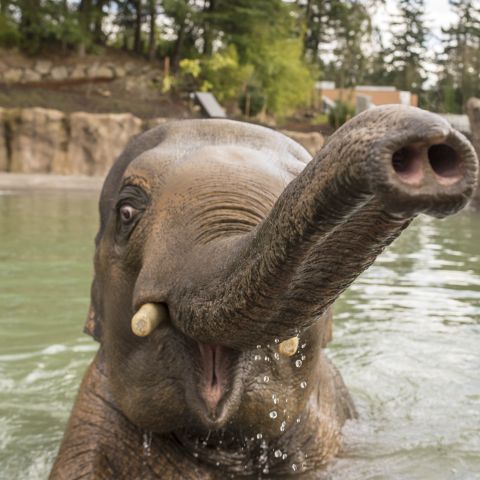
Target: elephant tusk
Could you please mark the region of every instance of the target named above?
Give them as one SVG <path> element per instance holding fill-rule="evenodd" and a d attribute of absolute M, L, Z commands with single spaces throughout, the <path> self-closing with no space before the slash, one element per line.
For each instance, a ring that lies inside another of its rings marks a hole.
<path fill-rule="evenodd" d="M 132 330 L 135 335 L 141 337 L 145 337 L 152 333 L 161 323 L 167 319 L 168 315 L 166 307 L 163 304 L 147 303 L 140 308 L 132 318 L 131 325 Z"/>
<path fill-rule="evenodd" d="M 279 353 L 285 356 L 291 357 L 292 356 L 297 352 L 299 342 L 299 338 L 296 336 L 294 336 L 280 343 L 279 348 Z"/>

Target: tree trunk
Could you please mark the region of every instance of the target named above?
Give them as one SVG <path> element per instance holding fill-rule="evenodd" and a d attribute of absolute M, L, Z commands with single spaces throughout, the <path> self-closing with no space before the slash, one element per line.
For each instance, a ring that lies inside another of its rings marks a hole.
<path fill-rule="evenodd" d="M 203 53 L 209 57 L 213 52 L 213 20 L 212 15 L 215 10 L 216 4 L 215 0 L 208 0 L 210 1 L 205 1 L 203 15 L 204 19 L 203 23 L 204 27 L 203 39 L 204 43 L 203 48 Z"/>
<path fill-rule="evenodd" d="M 142 53 L 142 41 L 141 37 L 142 17 L 142 0 L 134 0 L 135 16 L 134 44 L 133 49 L 135 53 L 140 54 Z"/>
<path fill-rule="evenodd" d="M 179 28 L 176 41 L 173 49 L 171 63 L 172 71 L 175 72 L 177 71 L 179 62 L 181 57 L 182 50 L 184 41 L 186 25 L 185 20 L 180 24 Z"/>
<path fill-rule="evenodd" d="M 149 30 L 148 53 L 148 57 L 151 62 L 155 58 L 156 41 L 156 0 L 149 0 L 149 12 L 150 26 Z"/>

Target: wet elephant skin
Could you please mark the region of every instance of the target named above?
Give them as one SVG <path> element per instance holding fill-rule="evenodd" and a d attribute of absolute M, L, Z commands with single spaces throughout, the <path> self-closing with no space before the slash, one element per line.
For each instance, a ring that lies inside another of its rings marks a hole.
<path fill-rule="evenodd" d="M 226 120 L 196 120 L 175 122 L 155 128 L 133 140 L 113 166 L 105 182 L 100 201 L 100 228 L 96 238 L 95 271 L 86 331 L 100 342 L 100 349 L 83 380 L 50 478 L 134 479 L 192 479 L 321 477 L 325 463 L 340 451 L 342 423 L 355 416 L 354 406 L 338 372 L 322 351 L 330 337 L 332 303 L 420 213 L 442 218 L 464 208 L 475 188 L 478 162 L 469 142 L 437 115 L 410 107 L 388 106 L 365 111 L 338 130 L 312 160 L 302 147 L 281 134 L 262 127 Z M 132 317 L 146 307 L 163 313 L 144 337 L 132 333 Z"/>

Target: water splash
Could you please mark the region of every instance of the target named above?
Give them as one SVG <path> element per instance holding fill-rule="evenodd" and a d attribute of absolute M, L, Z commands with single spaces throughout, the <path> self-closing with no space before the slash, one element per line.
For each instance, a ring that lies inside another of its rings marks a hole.
<path fill-rule="evenodd" d="M 276 419 L 278 415 L 276 411 L 274 410 L 269 413 L 269 417 L 272 419 Z"/>
<path fill-rule="evenodd" d="M 295 361 L 295 365 L 298 369 L 299 368 L 302 366 L 302 360 L 299 359 Z"/>

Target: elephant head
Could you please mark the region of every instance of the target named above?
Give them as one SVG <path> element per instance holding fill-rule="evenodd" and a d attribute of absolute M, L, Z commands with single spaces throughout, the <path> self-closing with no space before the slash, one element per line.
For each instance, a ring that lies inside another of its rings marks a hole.
<path fill-rule="evenodd" d="M 393 241 L 418 213 L 444 217 L 463 208 L 474 190 L 478 164 L 471 145 L 438 116 L 411 107 L 388 106 L 361 113 L 334 134 L 313 160 L 303 148 L 281 134 L 262 127 L 226 120 L 195 120 L 170 123 L 143 134 L 132 142 L 114 165 L 105 182 L 100 201 L 100 228 L 96 239 L 95 272 L 87 331 L 101 341 L 110 388 L 117 407 L 136 425 L 157 433 L 186 432 L 189 437 L 209 431 L 220 431 L 244 438 L 257 435 L 272 439 L 292 434 L 302 420 L 320 421 L 314 410 L 324 408 L 327 392 L 331 403 L 330 414 L 338 419 L 347 417 L 345 395 L 335 390 L 337 376 L 320 352 L 328 336 L 330 306 L 364 269 Z"/>

